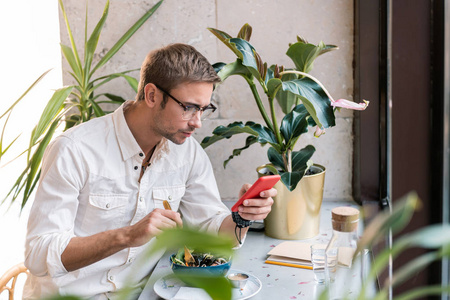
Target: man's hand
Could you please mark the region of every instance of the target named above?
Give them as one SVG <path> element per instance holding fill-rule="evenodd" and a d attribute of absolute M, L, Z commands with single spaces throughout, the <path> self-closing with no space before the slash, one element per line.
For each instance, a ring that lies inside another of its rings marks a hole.
<path fill-rule="evenodd" d="M 160 233 L 163 229 L 172 228 L 178 226 L 182 226 L 182 221 L 179 213 L 173 211 L 160 209 L 155 209 L 141 220 L 134 225 L 121 228 L 98 233 L 94 235 L 85 237 L 73 237 L 62 254 L 61 259 L 63 264 L 67 271 L 73 271 L 89 265 L 107 257 L 123 249 L 130 247 L 135 247 L 143 245 Z"/>
<path fill-rule="evenodd" d="M 129 227 L 128 226 L 127 235 L 129 240 L 128 245 L 130 247 L 134 247 L 141 246 L 148 242 L 152 238 L 160 234 L 163 229 L 167 229 L 177 227 L 177 226 L 182 227 L 182 222 L 181 217 L 179 213 L 174 211 L 161 209 L 155 209 L 137 223 Z"/>
<path fill-rule="evenodd" d="M 239 206 L 238 210 L 239 214 L 243 219 L 250 220 L 261 220 L 265 219 L 270 212 L 273 201 L 272 197 L 276 197 L 277 193 L 276 189 L 272 188 L 271 189 L 263 191 L 259 194 L 261 198 L 248 199 L 244 200 L 243 204 Z M 244 184 L 240 190 L 239 195 L 239 199 L 251 186 L 251 184 Z"/>

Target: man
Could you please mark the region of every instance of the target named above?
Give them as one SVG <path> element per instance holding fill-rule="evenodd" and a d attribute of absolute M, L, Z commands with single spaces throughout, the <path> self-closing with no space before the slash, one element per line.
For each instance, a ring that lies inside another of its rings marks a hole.
<path fill-rule="evenodd" d="M 139 90 L 135 101 L 126 102 L 112 114 L 89 121 L 62 134 L 48 147 L 44 157 L 40 182 L 30 216 L 26 243 L 25 264 L 32 274 L 25 285 L 24 299 L 37 299 L 54 293 L 79 295 L 88 298 L 101 299 L 114 298 L 114 292 L 124 287 L 131 274 L 136 284 L 153 269 L 162 254 L 145 261 L 146 265 L 136 269 L 132 267 L 143 251 L 163 229 L 190 224 L 205 230 L 227 233 L 234 236 L 235 225 L 229 211 L 221 202 L 211 166 L 207 155 L 191 135 L 196 129 L 201 127 L 201 120 L 214 112 L 215 108 L 210 102 L 214 85 L 221 80 L 204 56 L 188 45 L 176 44 L 150 52 L 142 65 Z M 270 211 L 276 191 L 272 189 L 261 193 L 262 198 L 246 200 L 239 210 L 240 217 L 249 220 L 264 219 Z M 164 210 L 163 200 L 168 200 L 173 210 Z M 240 191 L 241 196 L 249 186 L 245 184 Z"/>

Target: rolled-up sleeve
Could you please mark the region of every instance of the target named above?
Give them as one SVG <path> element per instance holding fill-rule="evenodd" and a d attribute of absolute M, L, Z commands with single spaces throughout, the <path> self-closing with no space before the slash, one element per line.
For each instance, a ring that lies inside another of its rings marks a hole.
<path fill-rule="evenodd" d="M 46 276 L 57 277 L 68 273 L 61 262 L 61 256 L 74 234 L 74 225 L 78 204 L 78 195 L 85 182 L 85 166 L 81 163 L 75 143 L 67 137 L 61 136 L 49 145 L 44 155 L 39 184 L 28 222 L 25 249 L 25 265 L 34 276 Z"/>

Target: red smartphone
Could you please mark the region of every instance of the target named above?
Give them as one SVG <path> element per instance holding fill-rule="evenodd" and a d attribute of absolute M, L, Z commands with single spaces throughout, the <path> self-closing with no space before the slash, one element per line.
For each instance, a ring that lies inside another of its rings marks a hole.
<path fill-rule="evenodd" d="M 270 189 L 280 180 L 281 176 L 279 175 L 267 175 L 269 176 L 265 176 L 258 178 L 258 179 L 245 193 L 233 206 L 231 209 L 232 212 L 236 212 L 238 211 L 238 207 L 242 204 L 245 199 L 257 198 L 261 197 L 259 195 L 262 191 Z"/>

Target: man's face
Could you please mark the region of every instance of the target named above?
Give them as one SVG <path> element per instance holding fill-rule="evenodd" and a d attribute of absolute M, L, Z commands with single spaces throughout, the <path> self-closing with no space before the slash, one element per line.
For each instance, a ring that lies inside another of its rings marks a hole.
<path fill-rule="evenodd" d="M 184 108 L 167 95 L 167 101 L 163 109 L 159 104 L 156 109 L 159 111 L 155 114 L 154 125 L 154 130 L 156 134 L 160 135 L 177 144 L 181 144 L 185 142 L 187 138 L 191 136 L 196 129 L 201 127 L 200 112 L 198 112 L 191 118 L 185 121 L 183 118 Z M 210 104 L 210 101 L 213 89 L 213 83 L 198 82 L 200 83 L 184 83 L 179 85 L 175 88 L 168 92 L 179 101 L 186 106 L 191 105 L 196 105 L 200 107 L 205 107 Z M 158 89 L 157 90 L 156 95 L 161 101 L 163 100 L 164 92 Z"/>

